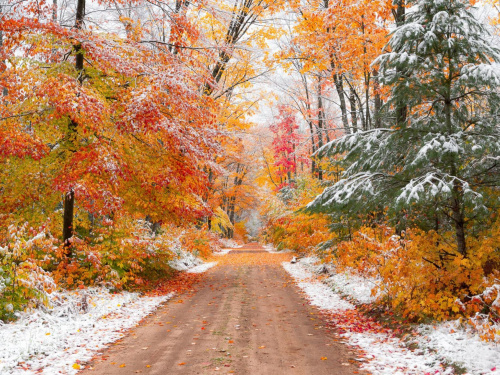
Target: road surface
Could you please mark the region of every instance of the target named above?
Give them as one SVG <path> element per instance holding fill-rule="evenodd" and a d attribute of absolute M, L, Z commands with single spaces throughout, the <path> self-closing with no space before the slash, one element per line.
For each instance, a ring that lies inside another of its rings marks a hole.
<path fill-rule="evenodd" d="M 205 277 L 193 291 L 177 296 L 164 305 L 137 327 L 128 332 L 124 339 L 112 346 L 88 365 L 82 374 L 89 375 L 159 374 L 163 375 L 178 374 L 192 375 L 198 374 L 277 375 L 337 375 L 362 374 L 354 360 L 355 356 L 347 346 L 335 340 L 334 327 L 329 327 L 317 310 L 308 304 L 281 265 L 282 261 L 289 261 L 291 254 L 270 254 L 257 244 L 250 244 L 218 258 L 219 264 L 208 271 Z"/>

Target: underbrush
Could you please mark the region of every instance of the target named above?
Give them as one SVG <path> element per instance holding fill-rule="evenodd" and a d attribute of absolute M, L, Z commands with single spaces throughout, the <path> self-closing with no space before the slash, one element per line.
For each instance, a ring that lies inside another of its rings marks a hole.
<path fill-rule="evenodd" d="M 260 238 L 266 243 L 272 243 L 277 250 L 281 250 L 288 249 L 300 253 L 304 253 L 312 250 L 320 244 L 328 241 L 333 238 L 333 234 L 328 231 L 328 220 L 326 215 L 317 215 L 313 216 L 302 214 L 286 215 L 280 217 L 270 219 Z"/>
<path fill-rule="evenodd" d="M 103 286 L 110 290 L 136 289 L 158 280 L 171 278 L 176 271 L 175 266 L 177 259 L 189 256 L 194 259 L 207 257 L 217 245 L 218 237 L 202 229 L 193 226 L 182 228 L 168 225 L 155 231 L 149 222 L 141 220 L 121 220 L 119 224 L 107 221 L 87 232 L 85 236 L 74 236 L 70 249 L 63 246 L 59 240 L 52 235 L 50 222 L 38 228 L 31 228 L 27 222 L 20 225 L 12 224 L 0 234 L 0 321 L 16 320 L 16 312 L 40 306 L 50 307 L 50 295 L 57 289 L 81 289 L 91 286 Z"/>

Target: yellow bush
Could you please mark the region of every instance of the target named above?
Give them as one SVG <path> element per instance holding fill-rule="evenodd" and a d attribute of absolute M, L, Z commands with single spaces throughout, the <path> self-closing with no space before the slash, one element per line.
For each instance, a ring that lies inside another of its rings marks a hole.
<path fill-rule="evenodd" d="M 374 293 L 378 293 L 380 302 L 398 310 L 405 316 L 414 320 L 421 320 L 427 317 L 440 320 L 469 315 L 477 309 L 471 301 L 471 296 L 482 292 L 486 288 L 483 267 L 494 251 L 492 246 L 470 246 L 469 256 L 465 258 L 450 246 L 451 239 L 432 231 L 426 232 L 415 230 L 408 231 L 404 237 L 395 236 L 393 228 L 385 226 L 373 227 L 364 227 L 354 234 L 352 240 L 340 243 L 330 257 L 340 271 L 354 272 L 362 276 L 377 279 L 378 283 Z"/>

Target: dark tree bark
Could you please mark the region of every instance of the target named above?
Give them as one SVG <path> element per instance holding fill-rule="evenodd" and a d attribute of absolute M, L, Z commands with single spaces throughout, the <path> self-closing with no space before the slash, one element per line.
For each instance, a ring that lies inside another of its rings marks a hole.
<path fill-rule="evenodd" d="M 67 256 L 72 257 L 72 252 L 71 239 L 74 234 L 74 215 L 75 195 L 73 189 L 70 189 L 65 195 L 64 202 L 63 225 L 63 241 Z M 73 47 L 75 55 L 75 67 L 77 74 L 77 78 L 80 84 L 82 84 L 84 80 L 84 52 L 81 43 L 77 42 Z M 85 0 L 78 0 L 77 4 L 75 26 L 76 29 L 82 29 L 85 13 Z M 78 128 L 78 124 L 72 120 L 68 127 L 68 143 L 71 151 L 75 152 L 75 144 Z"/>
<path fill-rule="evenodd" d="M 398 0 L 396 4 L 396 9 L 392 10 L 395 21 L 398 27 L 404 24 L 405 20 L 405 0 Z M 405 103 L 398 101 L 396 104 L 396 124 L 400 127 L 406 121 L 407 115 L 407 107 Z"/>
<path fill-rule="evenodd" d="M 366 112 L 365 117 L 365 129 L 363 130 L 368 130 L 372 128 L 371 123 L 370 104 L 370 95 L 369 90 L 370 92 L 370 80 L 371 76 L 369 72 L 365 72 L 365 108 Z"/>
<path fill-rule="evenodd" d="M 374 118 L 375 128 L 381 128 L 382 126 L 382 121 L 381 112 L 383 104 L 383 102 L 380 93 L 380 85 L 378 79 L 378 72 L 376 69 L 373 71 L 374 83 L 374 97 L 375 95 L 374 102 L 375 109 Z"/>
<path fill-rule="evenodd" d="M 347 112 L 347 108 L 346 104 L 345 93 L 343 85 L 343 77 L 341 74 L 333 73 L 333 78 L 336 90 L 339 97 L 339 103 L 341 111 L 342 124 L 347 134 L 351 134 L 352 132 L 349 126 Z M 332 58 L 331 64 L 333 70 L 335 66 Z"/>
<path fill-rule="evenodd" d="M 323 103 L 322 92 L 322 82 L 321 77 L 318 77 L 317 99 L 318 111 L 318 127 L 317 131 L 318 135 L 318 149 L 323 146 L 323 133 L 325 126 L 325 116 Z M 320 181 L 323 180 L 323 172 L 320 166 L 317 166 L 318 178 Z"/>
<path fill-rule="evenodd" d="M 356 99 L 354 90 L 351 87 L 350 92 L 349 98 L 350 106 L 350 111 L 351 117 L 352 131 L 353 133 L 357 132 L 358 128 L 357 120 Z"/>
<path fill-rule="evenodd" d="M 253 12 L 255 8 L 262 6 L 262 1 L 250 0 L 244 0 L 240 3 L 236 1 L 235 8 L 225 38 L 225 44 L 224 49 L 219 52 L 218 59 L 211 73 L 214 82 L 207 82 L 204 86 L 204 93 L 209 96 L 213 93 L 216 84 L 219 83 L 226 69 L 228 63 L 232 56 L 231 52 L 235 45 L 255 22 L 258 17 L 258 14 Z"/>

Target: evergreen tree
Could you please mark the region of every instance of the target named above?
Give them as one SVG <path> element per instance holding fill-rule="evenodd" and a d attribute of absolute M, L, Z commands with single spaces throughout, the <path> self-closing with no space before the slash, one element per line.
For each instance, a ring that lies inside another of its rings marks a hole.
<path fill-rule="evenodd" d="M 389 206 L 389 213 L 396 213 L 402 209 L 430 207 L 447 220 L 456 235 L 457 251 L 467 257 L 466 231 L 474 219 L 493 210 L 499 199 L 487 199 L 487 189 L 498 189 L 500 182 L 500 129 L 498 119 L 500 100 L 498 88 L 500 77 L 497 64 L 500 60 L 500 51 L 491 44 L 489 31 L 474 17 L 474 10 L 467 0 L 418 0 L 412 2 L 404 21 L 392 34 L 385 53 L 373 63 L 379 65 L 381 83 L 390 87 L 391 98 L 387 105 L 394 115 L 382 128 L 346 135 L 327 144 L 319 152 L 320 156 L 343 155 L 342 164 L 345 168 L 342 178 L 331 186 L 308 205 L 308 211 L 355 214 Z M 398 103 L 406 103 L 406 115 L 403 121 L 396 120 Z"/>

